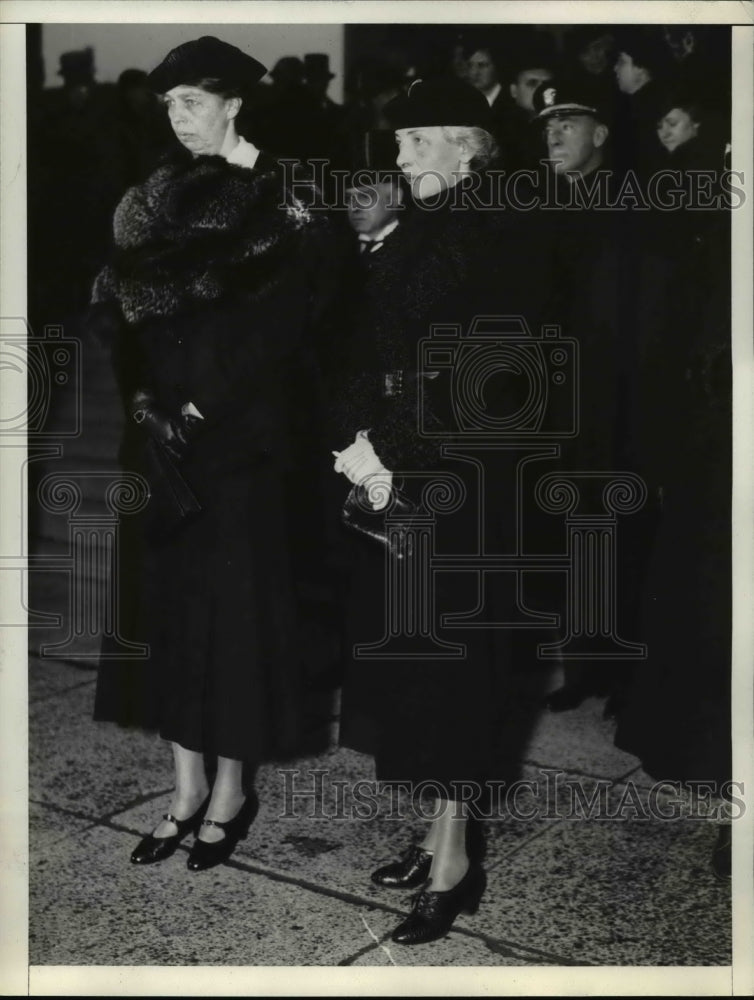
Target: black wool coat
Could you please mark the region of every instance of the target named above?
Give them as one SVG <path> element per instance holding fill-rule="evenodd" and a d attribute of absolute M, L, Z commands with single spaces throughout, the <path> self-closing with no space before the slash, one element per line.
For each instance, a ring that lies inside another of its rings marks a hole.
<path fill-rule="evenodd" d="M 476 191 L 473 180 L 460 184 L 458 193 L 448 193 L 435 209 L 409 204 L 400 225 L 381 250 L 370 257 L 368 271 L 354 300 L 350 357 L 333 405 L 335 431 L 343 444 L 351 443 L 356 430 L 369 427 L 371 440 L 384 465 L 391 470 L 425 469 L 437 462 L 441 440 L 418 432 L 419 383 L 415 377 L 420 355 L 420 341 L 432 336 L 433 327 L 457 325 L 465 338 L 477 317 L 496 315 L 522 315 L 534 333 L 543 318 L 553 254 L 549 233 L 531 213 L 517 213 L 499 204 L 494 177 L 485 175 Z M 449 364 L 423 391 L 422 424 L 430 431 L 452 430 L 456 424 L 449 399 L 453 366 Z M 405 373 L 402 392 L 391 396 L 384 395 L 384 375 L 397 369 Z M 505 390 L 514 394 L 518 391 L 511 383 Z"/>
<path fill-rule="evenodd" d="M 102 659 L 94 717 L 159 728 L 163 736 L 191 749 L 247 760 L 294 749 L 300 720 L 300 657 L 295 634 L 294 576 L 296 559 L 291 526 L 306 516 L 307 504 L 295 504 L 296 484 L 307 481 L 306 458 L 313 444 L 301 438 L 305 425 L 314 437 L 319 403 L 314 342 L 332 290 L 324 270 L 330 259 L 328 225 L 285 190 L 275 163 L 262 154 L 253 170 L 229 164 L 222 158 L 178 155 L 125 195 L 114 215 L 114 256 L 96 280 L 93 297 L 100 324 L 109 321 L 120 384 L 126 400 L 136 389 L 149 391 L 158 407 L 177 418 L 183 405 L 191 401 L 204 418 L 179 469 L 204 508 L 198 520 L 173 532 L 161 523 L 155 501 L 160 482 L 150 482 L 154 494 L 143 515 L 124 528 L 129 540 L 122 569 L 123 623 L 133 641 L 149 641 L 152 654 L 145 665 Z M 129 420 L 122 452 L 124 466 L 151 475 L 144 459 L 148 437 Z"/>
<path fill-rule="evenodd" d="M 654 523 L 643 583 L 640 616 L 641 638 L 648 646 L 648 659 L 637 666 L 635 681 L 616 732 L 616 745 L 640 758 L 646 771 L 659 780 L 700 780 L 722 784 L 731 778 L 731 590 L 732 378 L 730 290 L 730 212 L 702 209 L 692 201 L 689 208 L 652 217 L 651 238 L 642 262 L 635 313 L 639 348 L 631 410 L 631 460 L 646 482 Z M 695 169 L 699 163 L 693 140 L 668 159 L 674 169 Z"/>
<path fill-rule="evenodd" d="M 198 480 L 253 454 L 280 453 L 288 447 L 286 419 L 291 406 L 292 377 L 301 365 L 313 362 L 317 321 L 332 290 L 324 273 L 330 236 L 325 222 L 284 191 L 273 161 L 261 158 L 254 170 L 229 164 L 221 157 L 177 157 L 139 186 L 129 190 L 114 213 L 115 249 L 111 263 L 98 275 L 92 299 L 96 305 L 116 310 L 121 321 L 114 347 L 122 390 L 127 398 L 136 388 L 151 391 L 158 406 L 176 416 L 184 403 L 192 401 L 204 418 L 189 465 Z M 225 443 L 220 456 L 214 446 L 219 439 Z"/>
<path fill-rule="evenodd" d="M 494 314 L 524 315 L 535 328 L 538 318 L 542 272 L 547 257 L 536 238 L 526 238 L 520 227 L 523 219 L 501 212 L 460 206 L 452 196 L 435 209 L 411 206 L 398 229 L 370 263 L 356 328 L 350 369 L 337 410 L 339 441 L 344 448 L 364 428 L 381 460 L 398 477 L 407 473 L 403 492 L 416 495 L 416 481 L 409 474 L 445 470 L 461 477 L 469 499 L 455 515 L 437 519 L 437 551 L 473 552 L 478 528 L 474 475 L 467 463 L 452 461 L 442 456 L 442 445 L 456 425 L 450 390 L 451 366 L 433 378 L 424 399 L 421 426 L 438 434 L 429 436 L 420 432 L 417 368 L 419 341 L 430 336 L 434 324 L 457 325 L 466 337 L 476 317 Z M 498 771 L 493 754 L 502 666 L 495 658 L 492 633 L 484 629 L 443 630 L 442 638 L 465 645 L 466 654 L 460 660 L 418 659 L 393 655 L 365 660 L 354 654 L 346 664 L 341 720 L 341 743 L 375 756 L 377 778 L 384 781 L 438 782 L 452 799 L 459 790 L 454 782 L 482 780 Z M 388 604 L 384 555 L 373 542 L 356 538 L 356 564 L 347 607 L 347 650 L 383 638 Z M 441 614 L 473 611 L 479 597 L 474 574 L 439 574 L 433 610 L 436 624 Z M 403 371 L 403 390 L 389 396 L 384 391 L 386 374 Z"/>

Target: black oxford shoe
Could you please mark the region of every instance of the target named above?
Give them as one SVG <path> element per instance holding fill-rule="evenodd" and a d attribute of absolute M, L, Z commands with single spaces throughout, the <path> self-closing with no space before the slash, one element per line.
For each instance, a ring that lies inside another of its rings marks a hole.
<path fill-rule="evenodd" d="M 371 880 L 377 885 L 394 888 L 414 888 L 424 883 L 428 878 L 433 855 L 422 848 L 417 846 L 411 846 L 403 854 L 401 860 L 385 866 L 378 869 L 371 874 Z"/>
<path fill-rule="evenodd" d="M 460 912 L 472 914 L 476 912 L 485 887 L 485 877 L 481 868 L 472 865 L 458 884 L 451 889 L 444 892 L 424 890 L 417 895 L 411 914 L 392 933 L 392 941 L 405 945 L 413 945 L 431 942 L 444 936 L 451 928 L 455 919 Z"/>

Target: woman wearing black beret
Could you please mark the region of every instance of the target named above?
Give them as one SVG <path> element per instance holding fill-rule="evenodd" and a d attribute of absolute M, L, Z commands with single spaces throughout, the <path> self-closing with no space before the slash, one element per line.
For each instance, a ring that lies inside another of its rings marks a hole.
<path fill-rule="evenodd" d="M 521 299 L 507 293 L 518 281 L 505 281 L 498 213 L 475 210 L 482 174 L 495 153 L 487 102 L 477 90 L 459 80 L 418 81 L 384 108 L 396 137 L 396 162 L 409 183 L 413 200 L 400 227 L 379 253 L 379 266 L 369 270 L 372 286 L 356 337 L 350 375 L 345 381 L 339 417 L 340 438 L 334 466 L 378 512 L 397 496 L 415 503 L 435 471 L 453 474 L 466 491 L 466 502 L 453 514 L 437 517 L 437 551 L 473 552 L 478 524 L 476 471 L 471 463 L 454 461 L 441 453 L 444 432 L 452 433 L 454 426 L 447 369 L 430 379 L 418 373 L 417 348 L 434 323 L 458 323 L 465 334 L 475 315 L 497 311 L 521 312 Z M 442 630 L 442 638 L 461 643 L 467 652 L 457 660 L 373 652 L 365 659 L 356 654 L 346 665 L 341 718 L 341 744 L 374 755 L 378 781 L 436 788 L 435 817 L 421 841 L 410 846 L 401 860 L 374 871 L 372 880 L 382 886 L 401 889 L 423 886 L 407 919 L 396 928 L 392 940 L 411 946 L 444 936 L 460 912 L 475 910 L 485 883 L 469 825 L 469 807 L 481 804 L 490 767 L 497 699 L 497 672 L 490 629 Z M 350 646 L 378 642 L 386 632 L 386 606 L 396 596 L 385 590 L 385 578 L 396 571 L 398 554 L 392 552 L 386 566 L 383 550 L 370 539 L 353 539 L 361 544 L 348 613 Z M 474 574 L 440 573 L 436 578 L 436 607 L 414 612 L 442 614 L 474 611 L 479 597 Z M 418 392 L 422 377 L 432 389 Z"/>
<path fill-rule="evenodd" d="M 225 861 L 248 828 L 254 811 L 244 771 L 263 759 L 293 753 L 299 728 L 300 700 L 287 502 L 292 474 L 293 383 L 310 354 L 309 337 L 321 305 L 322 223 L 286 191 L 275 162 L 237 133 L 236 122 L 246 92 L 266 73 L 264 66 L 237 48 L 208 36 L 174 48 L 148 78 L 161 97 L 180 148 L 142 184 L 129 190 L 114 213 L 114 257 L 94 283 L 95 310 L 115 328 L 114 355 L 128 414 L 122 460 L 147 477 L 151 496 L 123 552 L 121 634 L 150 645 L 148 660 L 125 660 L 106 644 L 102 651 L 94 718 L 155 729 L 173 745 L 176 787 L 167 815 L 135 849 L 130 860 L 143 865 L 167 859 L 189 832 L 197 833 L 187 864 L 195 872 Z"/>

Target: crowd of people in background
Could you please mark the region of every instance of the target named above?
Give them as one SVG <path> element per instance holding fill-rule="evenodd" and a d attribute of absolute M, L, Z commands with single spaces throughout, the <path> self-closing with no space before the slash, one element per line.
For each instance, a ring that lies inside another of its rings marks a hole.
<path fill-rule="evenodd" d="M 561 78 L 593 96 L 609 122 L 609 140 L 603 144 L 602 165 L 618 172 L 634 169 L 645 179 L 658 168 L 722 170 L 730 161 L 730 56 L 715 29 L 680 26 L 630 29 L 596 25 L 574 27 L 558 35 L 517 26 L 466 29 L 427 55 L 418 35 L 411 50 L 399 46 L 355 57 L 346 75 L 342 105 L 327 93 L 334 78 L 327 54 L 311 53 L 281 57 L 245 103 L 240 126 L 256 145 L 279 157 L 326 161 L 328 171 L 349 170 L 361 163 L 359 150 L 364 133 L 385 127 L 381 109 L 419 77 L 445 75 L 465 79 L 484 94 L 491 108 L 500 155 L 495 167 L 508 172 L 537 168 L 549 154 L 542 130 L 535 123 L 534 94 L 540 83 Z M 30 80 L 28 103 L 30 268 L 39 283 L 39 301 L 50 307 L 32 318 L 37 324 L 72 316 L 86 297 L 90 282 L 109 246 L 111 212 L 126 189 L 147 177 L 173 139 L 167 119 L 140 66 L 123 70 L 116 83 L 98 83 L 94 50 L 87 48 L 63 53 L 57 73 L 63 85 L 41 89 L 41 79 Z"/>
<path fill-rule="evenodd" d="M 620 172 L 635 167 L 644 178 L 659 167 L 721 169 L 728 164 L 730 104 L 728 57 L 713 29 L 673 27 L 629 29 L 598 25 L 572 27 L 556 46 L 553 34 L 514 26 L 460 32 L 444 56 L 422 57 L 421 51 L 387 51 L 358 58 L 348 71 L 342 105 L 327 94 L 334 76 L 325 53 L 281 57 L 245 103 L 243 114 L 250 140 L 279 157 L 326 160 L 330 169 L 351 170 L 363 133 L 384 127 L 381 108 L 420 76 L 444 73 L 465 79 L 485 95 L 492 110 L 500 154 L 497 167 L 507 172 L 536 168 L 548 154 L 541 128 L 533 127 L 535 90 L 545 80 L 565 78 L 593 94 L 611 121 L 606 165 Z M 147 84 L 147 71 L 139 67 L 123 70 L 116 83 L 98 83 L 94 50 L 87 48 L 62 54 L 58 71 L 63 85 L 42 89 L 37 80 L 29 90 L 30 242 L 32 266 L 43 279 L 53 312 L 73 312 L 108 243 L 110 213 L 125 189 L 149 175 L 172 138 L 163 109 Z"/>
<path fill-rule="evenodd" d="M 351 59 L 341 105 L 327 94 L 333 77 L 326 54 L 285 55 L 252 90 L 235 122 L 239 134 L 278 160 L 324 161 L 326 172 L 313 175 L 329 195 L 337 172 L 378 171 L 368 182 L 348 182 L 344 204 L 332 209 L 333 246 L 343 246 L 342 285 L 349 295 L 380 295 L 380 257 L 400 230 L 416 196 L 399 172 L 401 154 L 383 110 L 421 79 L 462 79 L 487 99 L 495 147 L 484 151 L 485 174 L 526 172 L 520 198 L 545 175 L 565 207 L 578 191 L 577 211 L 516 212 L 512 202 L 495 206 L 518 216 L 505 231 L 505 254 L 533 260 L 526 274 L 537 279 L 538 316 L 582 341 L 581 420 L 579 439 L 563 448 L 564 468 L 635 471 L 647 485 L 648 503 L 624 540 L 622 631 L 647 643 L 651 657 L 635 669 L 597 663 L 566 665 L 565 684 L 546 699 L 552 711 L 568 711 L 593 694 L 607 695 L 606 715 L 618 718 L 617 744 L 640 758 L 649 773 L 661 779 L 711 779 L 721 784 L 730 778 L 730 597 L 727 567 L 730 560 L 730 327 L 729 206 L 719 200 L 731 150 L 729 36 L 720 28 L 592 26 L 557 32 L 508 26 L 459 32 L 439 55 L 396 50 Z M 61 56 L 62 86 L 29 93 L 29 272 L 36 291 L 30 302 L 31 326 L 65 322 L 86 308 L 93 279 L 109 255 L 112 212 L 126 190 L 148 178 L 175 137 L 142 68 L 125 69 L 115 84 L 97 84 L 94 52 L 88 48 Z M 678 172 L 673 189 L 685 210 L 669 211 L 643 198 L 659 171 Z M 638 184 L 617 212 L 604 213 L 590 179 L 607 170 L 607 195 L 620 191 L 628 175 Z M 315 345 L 325 384 L 337 383 L 341 340 Z M 519 660 L 533 652 L 517 635 L 510 642 Z M 712 179 L 700 185 L 693 178 L 701 169 Z M 326 502 L 335 495 L 331 485 L 321 489 Z"/>

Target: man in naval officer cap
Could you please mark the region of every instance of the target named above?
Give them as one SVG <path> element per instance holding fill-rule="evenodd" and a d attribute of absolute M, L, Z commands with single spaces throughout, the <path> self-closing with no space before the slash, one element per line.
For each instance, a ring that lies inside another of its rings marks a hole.
<path fill-rule="evenodd" d="M 627 304 L 621 292 L 634 257 L 631 219 L 626 212 L 605 211 L 612 196 L 612 172 L 605 171 L 605 184 L 598 185 L 596 174 L 608 165 L 609 114 L 600 91 L 587 81 L 553 80 L 543 83 L 534 94 L 535 126 L 543 129 L 552 170 L 558 179 L 558 200 L 562 210 L 553 221 L 556 228 L 555 253 L 557 280 L 553 298 L 553 319 L 561 325 L 565 334 L 576 337 L 579 343 L 579 435 L 562 445 L 562 468 L 592 474 L 596 482 L 622 466 L 625 372 L 627 367 L 624 356 L 631 346 L 620 336 L 626 325 L 620 314 Z M 557 712 L 577 708 L 588 696 L 609 696 L 604 710 L 606 717 L 614 715 L 628 677 L 626 669 L 609 659 L 592 661 L 569 660 L 564 667 L 564 684 L 544 699 L 549 710 Z M 618 558 L 618 602 L 625 599 L 629 584 L 624 560 Z M 622 622 L 629 612 L 619 609 Z"/>
<path fill-rule="evenodd" d="M 581 81 L 552 80 L 544 82 L 535 92 L 533 99 L 535 114 L 533 126 L 542 128 L 552 167 L 557 174 L 566 176 L 570 180 L 584 176 L 600 168 L 605 162 L 607 144 L 610 133 L 609 125 L 610 117 L 603 98 L 597 89 Z"/>

